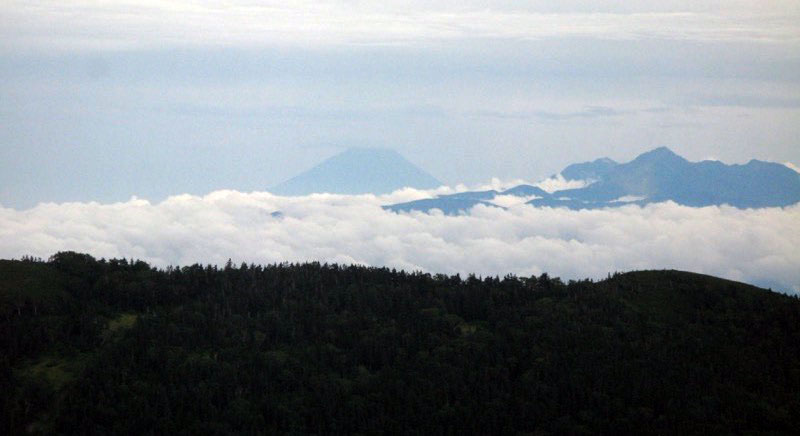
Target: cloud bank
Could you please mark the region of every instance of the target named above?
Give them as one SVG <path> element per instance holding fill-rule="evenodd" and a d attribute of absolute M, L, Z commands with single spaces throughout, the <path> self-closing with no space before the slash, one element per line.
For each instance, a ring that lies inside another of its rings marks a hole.
<path fill-rule="evenodd" d="M 800 292 L 800 206 L 745 211 L 729 207 L 688 208 L 671 203 L 652 204 L 645 207 L 627 206 L 613 209 L 576 211 L 519 205 L 504 209 L 476 206 L 468 216 L 447 217 L 440 214 L 396 214 L 382 210 L 380 205 L 428 197 L 429 192 L 406 189 L 384 196 L 365 195 L 351 196 L 320 194 L 302 197 L 281 197 L 265 192 L 216 191 L 204 196 L 178 195 L 156 204 L 139 199 L 113 204 L 85 203 L 41 204 L 26 211 L 0 207 L 0 258 L 28 255 L 46 257 L 60 250 L 76 250 L 97 256 L 139 258 L 160 266 L 199 263 L 249 262 L 262 263 L 311 260 L 375 265 L 430 272 L 527 275 L 545 272 L 565 278 L 601 278 L 613 271 L 672 268 L 698 272 L 769 286 L 791 292 Z"/>

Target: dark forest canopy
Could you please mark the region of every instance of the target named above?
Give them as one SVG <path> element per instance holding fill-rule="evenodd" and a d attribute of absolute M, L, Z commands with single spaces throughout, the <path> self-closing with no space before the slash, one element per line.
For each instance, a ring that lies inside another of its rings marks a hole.
<path fill-rule="evenodd" d="M 467 277 L 410 273 L 383 268 L 312 263 L 304 264 L 193 266 L 160 270 L 140 261 L 98 260 L 86 254 L 63 252 L 44 260 L 0 261 L 0 432 L 7 434 L 42 433 L 204 434 L 259 433 L 575 434 L 588 433 L 793 433 L 800 425 L 800 300 L 744 284 L 686 272 L 650 271 L 617 274 L 602 281 L 562 281 L 544 274 L 538 277 Z"/>

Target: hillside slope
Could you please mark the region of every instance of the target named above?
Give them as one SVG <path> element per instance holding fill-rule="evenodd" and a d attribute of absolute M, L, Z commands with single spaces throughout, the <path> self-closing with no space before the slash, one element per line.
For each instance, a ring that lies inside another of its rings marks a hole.
<path fill-rule="evenodd" d="M 101 261 L 75 253 L 59 253 L 49 261 L 1 261 L 0 366 L 0 431 L 6 434 L 41 433 L 246 433 L 535 433 L 540 434 L 601 433 L 793 433 L 800 425 L 800 300 L 741 283 L 680 271 L 648 271 L 619 274 L 600 282 L 564 282 L 550 276 L 486 278 L 404 273 L 382 268 L 315 264 L 207 267 L 198 265 L 161 271 L 141 262 L 122 260 Z"/>

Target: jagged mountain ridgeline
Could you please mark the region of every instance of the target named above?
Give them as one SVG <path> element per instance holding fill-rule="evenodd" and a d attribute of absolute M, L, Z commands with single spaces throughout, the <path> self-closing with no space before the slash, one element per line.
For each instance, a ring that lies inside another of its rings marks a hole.
<path fill-rule="evenodd" d="M 583 188 L 557 191 L 548 199 L 533 200 L 532 204 L 558 205 L 560 200 L 570 204 L 584 204 L 588 207 L 607 206 L 627 197 L 636 197 L 635 203 L 642 204 L 651 202 L 672 201 L 682 205 L 699 207 L 725 204 L 740 208 L 779 207 L 791 205 L 800 201 L 800 174 L 782 164 L 753 160 L 743 165 L 727 165 L 718 161 L 689 162 L 664 146 L 641 155 L 632 161 L 624 164 L 615 164 L 605 161 L 592 167 L 597 181 Z M 573 177 L 568 170 L 566 177 Z"/>
<path fill-rule="evenodd" d="M 157 269 L 141 261 L 99 260 L 84 254 L 62 251 L 48 260 L 0 261 L 0 431 L 4 434 L 372 434 L 713 434 L 750 433 L 793 434 L 800 424 L 800 300 L 741 283 L 681 271 L 644 271 L 616 274 L 603 281 L 568 281 L 548 276 L 465 277 L 333 264 L 301 264 L 192 266 Z"/>
<path fill-rule="evenodd" d="M 753 160 L 743 165 L 727 165 L 718 161 L 689 162 L 664 146 L 645 153 L 626 163 L 619 163 L 607 158 L 568 166 L 560 173 L 565 180 L 584 180 L 587 185 L 581 188 L 561 190 L 549 193 L 525 184 L 502 192 L 492 191 L 467 192 L 385 206 L 387 210 L 400 212 L 440 210 L 446 214 L 462 214 L 477 205 L 502 207 L 493 201 L 496 196 L 509 195 L 524 197 L 528 205 L 585 209 L 615 207 L 632 204 L 641 205 L 658 202 L 671 201 L 681 205 L 696 207 L 719 205 L 728 205 L 740 208 L 784 207 L 800 202 L 800 174 L 782 164 Z"/>

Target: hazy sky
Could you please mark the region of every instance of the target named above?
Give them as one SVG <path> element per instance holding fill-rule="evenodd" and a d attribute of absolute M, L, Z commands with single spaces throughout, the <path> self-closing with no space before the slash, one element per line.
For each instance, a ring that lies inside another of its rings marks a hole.
<path fill-rule="evenodd" d="M 176 193 L 204 194 L 217 189 L 263 190 L 352 145 L 392 147 L 445 183 L 479 183 L 494 177 L 538 179 L 559 171 L 565 164 L 606 156 L 622 161 L 662 144 L 692 160 L 714 158 L 730 163 L 758 159 L 800 164 L 800 2 L 794 1 L 446 1 L 228 1 L 222 6 L 200 1 L 4 1 L 0 5 L 0 205 L 23 209 L 43 201 L 120 201 L 136 196 L 157 201 Z"/>

